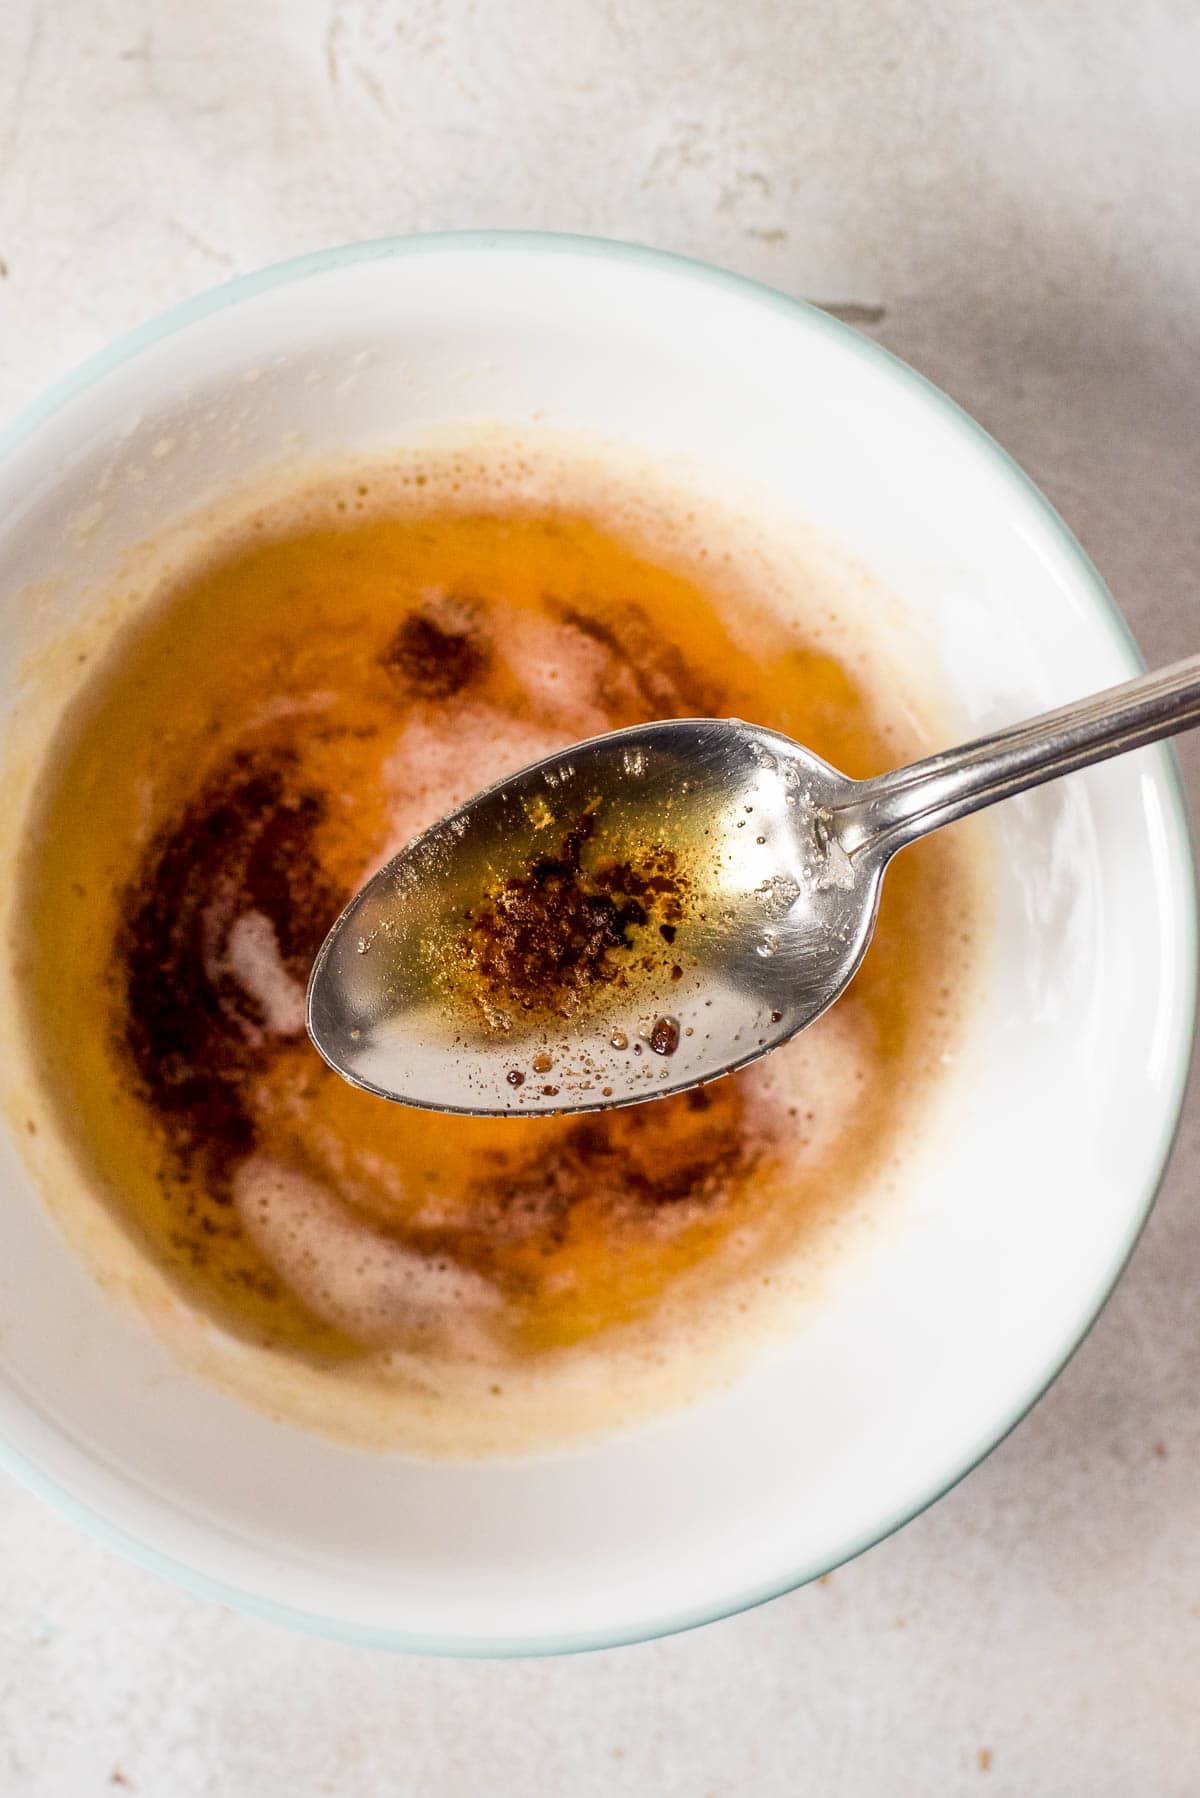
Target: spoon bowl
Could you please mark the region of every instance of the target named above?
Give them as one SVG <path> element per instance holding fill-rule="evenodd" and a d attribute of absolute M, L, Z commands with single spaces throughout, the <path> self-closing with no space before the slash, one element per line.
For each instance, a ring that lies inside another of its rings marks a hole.
<path fill-rule="evenodd" d="M 853 975 L 871 938 L 884 858 L 845 852 L 832 823 L 861 786 L 781 734 L 734 720 L 669 720 L 605 734 L 546 758 L 487 790 L 414 841 L 369 881 L 337 921 L 317 959 L 309 986 L 308 1030 L 326 1060 L 353 1084 L 408 1104 L 490 1114 L 597 1110 L 673 1093 L 734 1070 L 777 1047 L 824 1012 Z M 646 924 L 554 1002 L 529 1006 L 480 993 L 462 971 L 472 957 L 470 921 L 482 891 L 496 892 L 561 859 L 561 846 L 584 817 L 591 822 L 583 876 L 618 864 L 671 869 L 671 922 L 660 923 L 650 894 Z"/>

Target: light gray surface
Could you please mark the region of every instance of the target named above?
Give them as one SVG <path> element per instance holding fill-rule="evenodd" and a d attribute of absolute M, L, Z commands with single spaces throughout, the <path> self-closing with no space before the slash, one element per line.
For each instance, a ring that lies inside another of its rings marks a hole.
<path fill-rule="evenodd" d="M 719 260 L 800 295 L 841 304 L 974 412 L 1045 487 L 1098 561 L 1154 663 L 1200 649 L 1200 162 L 1195 94 L 1200 14 L 1190 0 L 920 4 L 896 0 L 517 0 L 323 4 L 292 0 L 3 0 L 0 4 L 0 414 L 6 416 L 82 355 L 185 294 L 275 258 L 351 237 L 465 224 L 534 226 L 625 235 Z M 1200 1790 L 1200 1215 L 1200 1111 L 1193 1100 L 1162 1200 L 1132 1267 L 1096 1331 L 1049 1397 L 999 1451 L 931 1514 L 824 1584 L 682 1639 L 558 1663 L 460 1665 L 397 1659 L 297 1638 L 181 1594 L 103 1550 L 10 1482 L 0 1482 L 0 1795 L 39 1798 L 130 1790 L 172 1798 L 572 1793 L 710 1798 L 949 1793 L 1190 1796 Z M 1195 738 L 1184 749 L 1194 795 L 1200 764 Z"/>

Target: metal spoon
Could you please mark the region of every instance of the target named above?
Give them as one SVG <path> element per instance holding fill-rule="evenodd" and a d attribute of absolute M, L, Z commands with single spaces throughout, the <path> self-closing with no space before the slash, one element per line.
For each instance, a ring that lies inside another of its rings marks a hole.
<path fill-rule="evenodd" d="M 308 991 L 307 1025 L 314 1044 L 337 1072 L 366 1090 L 413 1106 L 482 1114 L 591 1111 L 673 1093 L 730 1072 L 783 1044 L 827 1009 L 851 982 L 872 937 L 884 871 L 895 852 L 934 829 L 1023 790 L 1200 724 L 1199 656 L 886 775 L 855 782 L 779 733 L 733 720 L 666 721 L 614 732 L 557 753 L 490 788 L 416 840 L 366 884 L 333 927 L 315 962 Z M 640 842 L 677 867 L 688 898 L 677 927 L 650 934 L 654 952 L 632 958 L 641 976 L 604 982 L 564 1009 L 497 1012 L 472 1002 L 470 933 L 483 891 L 495 892 L 549 854 L 584 812 L 597 821 L 597 854 Z"/>

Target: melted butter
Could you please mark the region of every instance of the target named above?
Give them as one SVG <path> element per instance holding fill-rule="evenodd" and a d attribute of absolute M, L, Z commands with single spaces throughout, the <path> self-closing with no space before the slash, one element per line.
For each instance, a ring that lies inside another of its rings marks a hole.
<path fill-rule="evenodd" d="M 762 1280 L 889 1161 L 955 1028 L 942 1003 L 972 904 L 964 858 L 954 838 L 935 838 L 903 856 L 889 875 L 873 949 L 846 998 L 789 1049 L 703 1093 L 586 1119 L 458 1119 L 393 1107 L 349 1087 L 327 1069 L 295 1026 L 307 959 L 345 898 L 396 848 L 483 783 L 579 737 L 661 716 L 738 715 L 791 734 L 852 775 L 870 774 L 925 749 L 900 698 L 853 657 L 816 603 L 787 621 L 755 602 L 733 562 L 719 571 L 600 510 L 465 505 L 448 494 L 381 484 L 378 491 L 330 486 L 295 509 L 270 512 L 180 582 L 115 647 L 62 733 L 26 869 L 42 896 L 27 946 L 28 988 L 65 1130 L 132 1235 L 197 1306 L 250 1340 L 303 1359 L 350 1363 L 389 1348 L 434 1361 L 515 1362 L 674 1315 L 679 1304 Z M 243 1138 L 211 1155 L 205 1133 L 225 1127 L 200 1105 L 164 1110 L 130 1049 L 130 940 L 181 828 L 210 832 L 235 770 L 275 770 L 279 790 L 263 802 L 293 822 L 310 800 L 312 817 L 287 840 L 288 882 L 254 872 L 261 889 L 215 892 L 197 927 L 194 980 L 245 1067 L 231 1084 Z M 461 644 L 429 662 L 466 671 L 441 679 L 396 645 L 413 618 Z"/>

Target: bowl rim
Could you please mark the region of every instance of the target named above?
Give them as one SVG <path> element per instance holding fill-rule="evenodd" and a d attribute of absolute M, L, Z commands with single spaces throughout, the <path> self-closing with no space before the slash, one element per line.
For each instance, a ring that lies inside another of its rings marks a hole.
<path fill-rule="evenodd" d="M 1 1438 L 0 1468 L 110 1546 L 195 1594 L 329 1640 L 405 1652 L 472 1658 L 536 1657 L 617 1647 L 675 1634 L 732 1616 L 795 1590 L 881 1543 L 944 1497 L 1014 1431 L 1054 1383 L 1091 1332 L 1137 1246 L 1160 1189 L 1177 1136 L 1192 1054 L 1197 985 L 1197 911 L 1195 846 L 1178 757 L 1168 743 L 1156 779 L 1185 869 L 1175 947 L 1185 998 L 1171 1047 L 1172 1080 L 1157 1148 L 1113 1260 L 1099 1282 L 1082 1326 L 1071 1324 L 1050 1366 L 1021 1398 L 999 1430 L 988 1428 L 948 1477 L 940 1472 L 925 1497 L 850 1541 L 833 1560 L 793 1567 L 739 1595 L 609 1629 L 489 1638 L 421 1633 L 351 1622 L 267 1598 L 194 1567 L 143 1541 L 67 1489 Z M 204 290 L 122 335 L 47 388 L 0 430 L 0 459 L 8 459 L 43 423 L 104 377 L 164 340 L 228 308 L 280 287 L 353 265 L 434 253 L 531 253 L 602 259 L 655 271 L 679 281 L 723 289 L 753 307 L 764 307 L 835 340 L 923 399 L 959 432 L 969 452 L 989 463 L 998 481 L 1049 528 L 1134 675 L 1145 667 L 1132 632 L 1089 556 L 1049 500 L 996 440 L 948 395 L 890 351 L 817 305 L 788 295 L 754 279 L 692 257 L 614 238 L 540 231 L 489 229 L 406 234 L 358 241 L 289 258 Z"/>

